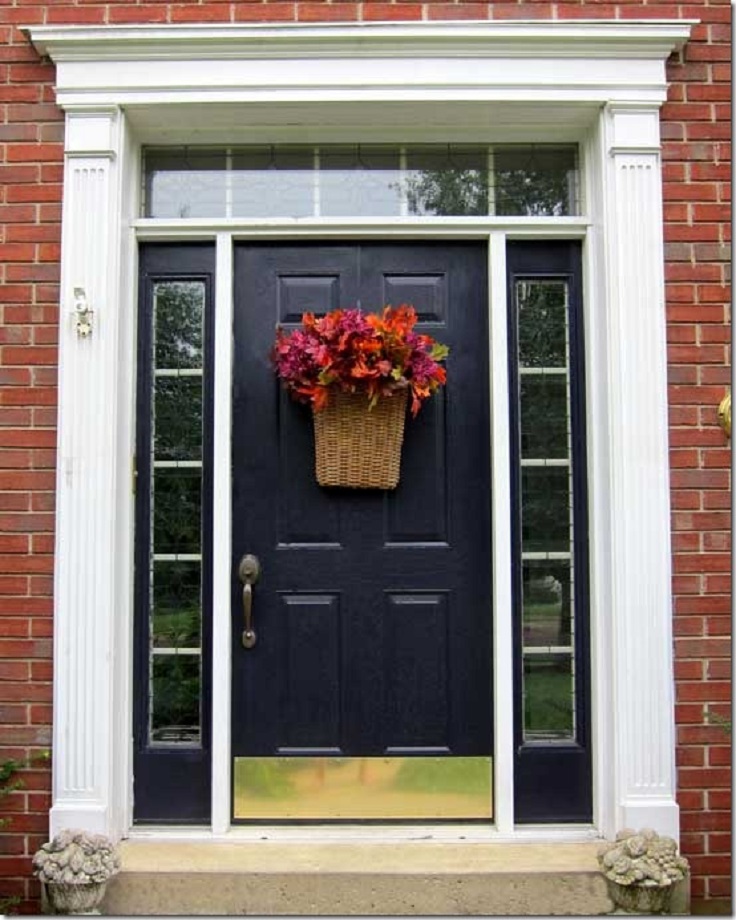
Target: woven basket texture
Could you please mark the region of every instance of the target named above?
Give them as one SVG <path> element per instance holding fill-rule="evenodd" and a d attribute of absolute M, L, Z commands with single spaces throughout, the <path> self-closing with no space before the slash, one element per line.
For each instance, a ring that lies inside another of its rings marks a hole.
<path fill-rule="evenodd" d="M 398 485 L 408 390 L 400 390 L 390 397 L 384 397 L 370 410 L 366 396 L 339 392 L 333 394 L 327 407 L 314 415 L 316 479 L 321 486 L 357 488 L 392 489 Z"/>

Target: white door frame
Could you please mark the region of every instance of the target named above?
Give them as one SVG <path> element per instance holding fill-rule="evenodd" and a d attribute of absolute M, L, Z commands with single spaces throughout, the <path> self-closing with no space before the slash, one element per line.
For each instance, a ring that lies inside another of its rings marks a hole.
<path fill-rule="evenodd" d="M 231 236 L 360 235 L 483 235 L 491 240 L 491 344 L 493 361 L 494 528 L 501 532 L 509 518 L 502 502 L 508 467 L 506 409 L 503 237 L 585 233 L 587 392 L 590 509 L 595 828 L 607 837 L 622 826 L 650 826 L 677 837 L 679 824 L 675 793 L 669 486 L 659 109 L 666 96 L 665 60 L 687 40 L 692 23 L 686 21 L 244 26 L 33 27 L 27 31 L 37 49 L 57 63 L 57 100 L 66 113 L 62 254 L 54 662 L 54 772 L 51 832 L 78 826 L 119 837 L 129 832 L 131 816 L 132 453 L 133 447 L 136 238 L 216 238 L 218 273 L 229 274 Z M 140 144 L 287 139 L 295 114 L 318 140 L 577 140 L 583 149 L 586 221 L 449 219 L 432 221 L 143 221 L 138 218 Z M 215 609 L 222 626 L 229 606 L 229 435 L 231 292 L 217 285 L 216 457 L 215 520 L 224 547 L 215 554 Z M 224 675 L 214 690 L 213 835 L 228 832 L 229 786 L 221 784 L 229 757 L 229 643 L 226 629 L 214 628 L 216 672 Z M 550 835 L 550 830 L 515 829 L 508 791 L 512 788 L 510 716 L 496 711 L 496 835 Z M 510 688 L 509 615 L 496 608 L 496 692 Z M 494 587 L 498 597 L 510 597 L 509 562 L 502 540 L 494 539 Z M 92 336 L 80 337 L 74 316 L 81 291 L 92 310 Z"/>

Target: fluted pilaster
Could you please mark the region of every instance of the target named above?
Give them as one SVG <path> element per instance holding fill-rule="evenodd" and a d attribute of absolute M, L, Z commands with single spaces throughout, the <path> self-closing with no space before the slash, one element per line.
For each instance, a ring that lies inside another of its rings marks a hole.
<path fill-rule="evenodd" d="M 612 605 L 606 615 L 612 617 L 616 652 L 613 664 L 613 695 L 615 720 L 618 826 L 651 826 L 663 833 L 678 836 L 678 812 L 674 797 L 674 753 L 670 528 L 665 323 L 659 117 L 658 108 L 611 104 L 608 110 L 608 173 L 606 177 L 606 204 L 610 220 L 607 250 L 608 292 L 610 485 L 612 514 L 611 561 Z"/>
<path fill-rule="evenodd" d="M 120 116 L 116 109 L 67 114 L 62 242 L 63 249 L 59 343 L 59 425 L 57 475 L 57 533 L 55 587 L 54 725 L 52 835 L 65 827 L 82 827 L 91 831 L 110 833 L 113 708 L 113 628 L 115 608 L 116 514 L 116 443 L 118 290 L 119 212 L 116 153 Z M 89 316 L 78 317 L 79 306 L 91 309 Z"/>

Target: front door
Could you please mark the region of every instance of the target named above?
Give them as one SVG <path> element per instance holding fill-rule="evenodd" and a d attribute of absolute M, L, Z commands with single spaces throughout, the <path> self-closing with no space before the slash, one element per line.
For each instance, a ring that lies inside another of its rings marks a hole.
<path fill-rule="evenodd" d="M 235 245 L 234 300 L 232 655 L 233 820 L 393 820 L 490 819 L 492 751 L 490 485 L 487 247 L 476 242 L 384 243 L 239 243 Z M 400 483 L 393 492 L 321 488 L 315 480 L 311 410 L 292 401 L 280 387 L 269 360 L 276 324 L 293 329 L 304 311 L 323 313 L 335 308 L 360 306 L 367 313 L 405 302 L 416 307 L 422 330 L 449 346 L 447 387 L 426 403 L 416 419 L 407 418 Z M 250 599 L 255 645 L 244 648 L 244 592 L 237 570 L 244 554 L 256 555 L 261 569 Z"/>

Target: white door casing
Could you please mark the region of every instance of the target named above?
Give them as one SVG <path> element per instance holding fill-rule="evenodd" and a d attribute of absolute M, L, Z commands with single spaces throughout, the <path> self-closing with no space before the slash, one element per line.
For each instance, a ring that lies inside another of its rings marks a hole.
<path fill-rule="evenodd" d="M 54 653 L 54 765 L 51 833 L 75 826 L 120 837 L 129 831 L 131 816 L 132 509 L 136 239 L 216 239 L 219 277 L 228 277 L 233 236 L 462 235 L 490 239 L 491 264 L 492 435 L 494 448 L 495 788 L 497 836 L 551 833 L 514 827 L 512 806 L 510 564 L 502 537 L 508 529 L 508 508 L 499 502 L 509 476 L 505 332 L 504 244 L 511 236 L 585 236 L 587 391 L 589 474 L 595 826 L 606 837 L 622 826 L 647 826 L 678 836 L 678 811 L 675 798 L 671 574 L 659 108 L 666 96 L 665 60 L 687 40 L 692 22 L 682 21 L 505 22 L 258 26 L 33 27 L 27 30 L 33 45 L 57 64 L 57 101 L 66 114 L 62 253 Z M 579 142 L 582 150 L 585 218 L 560 219 L 492 218 L 396 220 L 162 221 L 139 219 L 139 148 L 145 144 L 303 140 L 440 140 Z M 219 283 L 216 308 L 215 521 L 213 743 L 213 834 L 229 830 L 229 419 L 231 292 Z M 93 312 L 91 337 L 79 337 L 73 317 L 75 290 L 81 287 Z"/>

